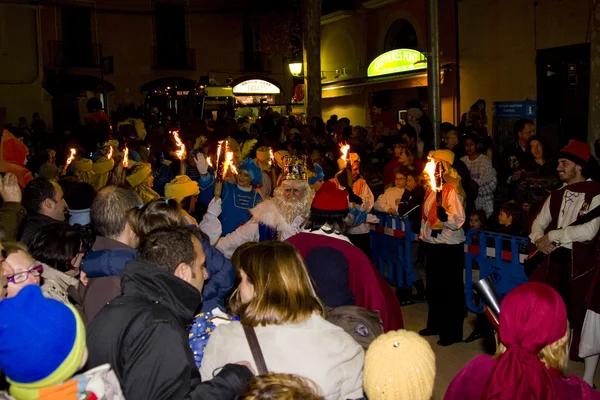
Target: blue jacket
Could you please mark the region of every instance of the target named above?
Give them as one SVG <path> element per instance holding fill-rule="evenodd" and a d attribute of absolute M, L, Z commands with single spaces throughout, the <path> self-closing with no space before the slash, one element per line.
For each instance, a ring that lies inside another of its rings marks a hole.
<path fill-rule="evenodd" d="M 230 293 L 233 287 L 235 279 L 235 271 L 230 260 L 226 258 L 222 253 L 205 240 L 201 240 L 206 259 L 207 270 L 209 279 L 205 283 L 202 294 L 203 298 L 201 311 L 206 312 L 211 311 L 217 307 L 224 309 L 224 300 Z"/>
<path fill-rule="evenodd" d="M 82 262 L 81 266 L 88 278 L 96 278 L 110 276 L 120 276 L 123 272 L 126 263 L 131 260 L 135 260 L 137 254 L 135 249 L 110 249 L 108 250 L 100 250 L 88 252 Z"/>

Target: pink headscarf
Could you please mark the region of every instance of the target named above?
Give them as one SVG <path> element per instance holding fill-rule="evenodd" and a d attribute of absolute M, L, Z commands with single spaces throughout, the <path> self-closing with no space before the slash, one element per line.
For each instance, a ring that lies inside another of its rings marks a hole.
<path fill-rule="evenodd" d="M 508 350 L 497 359 L 485 389 L 483 399 L 515 399 L 519 400 L 538 399 L 556 399 L 553 381 L 560 372 L 548 369 L 538 358 L 538 354 L 544 347 L 557 341 L 565 335 L 567 328 L 567 314 L 566 307 L 562 299 L 556 291 L 546 284 L 535 282 L 523 284 L 511 291 L 502 301 L 500 309 L 499 334 L 500 340 Z"/>

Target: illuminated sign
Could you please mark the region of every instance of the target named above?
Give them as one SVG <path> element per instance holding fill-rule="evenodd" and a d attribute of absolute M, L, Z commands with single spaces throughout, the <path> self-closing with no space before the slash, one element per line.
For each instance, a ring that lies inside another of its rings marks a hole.
<path fill-rule="evenodd" d="M 257 79 L 253 79 L 242 82 L 234 87 L 233 88 L 233 94 L 280 94 L 280 89 L 275 85 L 269 82 L 263 80 Z"/>
<path fill-rule="evenodd" d="M 369 66 L 367 72 L 367 77 L 372 77 L 396 73 L 412 71 L 418 70 L 422 70 L 427 68 L 426 58 L 424 54 L 418 51 L 410 49 L 396 49 L 383 54 L 374 59 Z"/>

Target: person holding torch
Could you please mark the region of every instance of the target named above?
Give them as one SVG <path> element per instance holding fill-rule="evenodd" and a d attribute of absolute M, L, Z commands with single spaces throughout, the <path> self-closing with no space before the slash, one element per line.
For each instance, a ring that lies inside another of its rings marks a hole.
<path fill-rule="evenodd" d="M 436 150 L 430 152 L 425 170 L 430 179 L 430 186 L 427 190 L 422 208 L 422 220 L 420 237 L 426 246 L 426 261 L 428 313 L 427 327 L 418 333 L 423 336 L 439 335 L 438 345 L 446 346 L 462 341 L 464 310 L 464 289 L 463 278 L 465 233 L 461 228 L 465 221 L 465 195 L 460 183 L 460 175 L 451 167 L 454 160 L 454 153 L 449 150 Z"/>

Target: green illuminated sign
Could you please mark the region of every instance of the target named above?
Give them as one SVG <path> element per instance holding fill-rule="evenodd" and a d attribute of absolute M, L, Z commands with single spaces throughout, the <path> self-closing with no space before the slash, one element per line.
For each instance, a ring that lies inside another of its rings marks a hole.
<path fill-rule="evenodd" d="M 426 58 L 424 54 L 418 51 L 410 49 L 396 49 L 383 54 L 374 59 L 369 66 L 367 72 L 367 77 L 372 77 L 396 73 L 419 70 L 426 69 L 427 67 Z"/>

